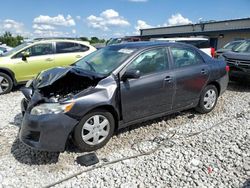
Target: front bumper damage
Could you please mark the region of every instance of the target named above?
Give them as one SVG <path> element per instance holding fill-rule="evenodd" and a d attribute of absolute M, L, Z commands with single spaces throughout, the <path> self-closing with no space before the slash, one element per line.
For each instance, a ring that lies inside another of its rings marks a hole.
<path fill-rule="evenodd" d="M 19 134 L 19 138 L 22 142 L 30 147 L 40 150 L 45 151 L 49 151 L 53 152 L 64 151 L 67 140 L 74 127 L 78 124 L 77 120 L 72 118 L 65 114 L 50 114 L 35 116 L 37 115 L 32 115 L 28 113 L 25 113 Z"/>
<path fill-rule="evenodd" d="M 66 143 L 74 128 L 84 116 L 89 111 L 99 105 L 114 105 L 116 98 L 116 91 L 117 85 L 115 80 L 112 75 L 104 79 L 99 75 L 87 73 L 78 69 L 73 67 L 67 68 L 55 68 L 42 73 L 29 85 L 22 89 L 22 91 L 25 97 L 21 103 L 21 108 L 23 116 L 23 119 L 19 135 L 20 140 L 27 145 L 38 150 L 49 151 L 64 151 Z M 37 114 L 31 113 L 33 108 L 45 103 L 54 103 L 65 104 L 70 101 L 74 101 L 74 106 L 68 111 L 55 113 Z"/>
<path fill-rule="evenodd" d="M 73 92 L 78 92 L 94 85 L 98 82 L 100 78 L 86 74 L 86 73 L 72 67 L 66 68 L 56 68 L 43 72 L 35 79 L 28 85 L 24 88 L 20 89 L 25 97 L 21 102 L 21 110 L 23 115 L 23 119 L 19 134 L 19 139 L 25 144 L 31 147 L 39 150 L 48 151 L 64 151 L 67 140 L 74 128 L 79 122 L 76 118 L 72 118 L 69 114 L 65 113 L 50 114 L 38 115 L 32 115 L 31 110 L 36 106 L 43 103 L 60 103 L 59 99 L 67 100 L 72 97 L 75 93 Z M 68 94 L 72 92 L 69 96 Z"/>

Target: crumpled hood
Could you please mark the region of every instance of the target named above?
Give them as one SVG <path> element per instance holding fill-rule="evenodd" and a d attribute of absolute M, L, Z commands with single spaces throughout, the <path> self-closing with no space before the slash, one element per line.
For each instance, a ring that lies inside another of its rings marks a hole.
<path fill-rule="evenodd" d="M 67 96 L 72 96 L 90 87 L 95 87 L 98 83 L 100 80 L 104 78 L 104 76 L 91 72 L 86 71 L 74 66 L 69 66 L 71 67 L 59 67 L 47 70 L 40 73 L 33 81 L 32 85 L 33 89 L 38 91 L 45 97 L 51 98 L 50 97 L 64 98 Z"/>
<path fill-rule="evenodd" d="M 81 77 L 85 77 L 90 79 L 93 80 L 102 78 L 102 76 L 97 74 L 91 74 L 91 73 L 80 69 L 72 66 L 70 67 L 59 67 L 51 69 L 49 69 L 40 73 L 34 80 L 33 83 L 33 87 L 36 89 L 40 89 L 49 86 L 53 85 L 56 82 L 64 77 L 68 74 L 71 74 L 76 75 Z M 73 83 L 71 84 L 75 84 L 77 83 Z"/>
<path fill-rule="evenodd" d="M 231 52 L 226 52 L 228 53 L 224 53 L 223 56 L 227 57 L 225 58 L 234 59 L 241 60 L 250 61 L 250 53 L 245 53 Z"/>

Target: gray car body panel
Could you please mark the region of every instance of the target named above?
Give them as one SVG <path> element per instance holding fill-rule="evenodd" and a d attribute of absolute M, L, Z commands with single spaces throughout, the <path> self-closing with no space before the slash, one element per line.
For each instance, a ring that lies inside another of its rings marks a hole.
<path fill-rule="evenodd" d="M 86 75 L 84 72 L 77 75 L 89 78 L 100 79 L 96 84 L 90 84 L 91 86 L 84 89 L 73 96 L 70 100 L 62 101 L 62 103 L 74 101 L 75 103 L 72 109 L 66 115 L 78 122 L 88 113 L 98 108 L 105 108 L 112 112 L 117 121 L 116 128 L 119 129 L 135 123 L 141 122 L 162 116 L 194 107 L 198 104 L 201 92 L 206 85 L 210 83 L 216 83 L 220 88 L 220 93 L 224 92 L 227 86 L 228 75 L 225 69 L 226 63 L 213 59 L 198 49 L 190 45 L 174 43 L 164 43 L 151 43 L 145 46 L 142 43 L 140 48 L 126 60 L 111 74 L 105 77 Z M 170 70 L 148 76 L 144 76 L 138 79 L 124 80 L 121 79 L 129 63 L 133 61 L 138 55 L 147 50 L 161 47 L 159 48 L 166 48 L 166 50 L 170 64 Z M 173 62 L 169 49 L 170 46 L 190 48 L 196 51 L 201 56 L 204 61 L 200 66 L 184 68 L 182 74 L 179 69 L 174 69 Z M 32 108 L 41 101 L 50 101 L 46 97 L 41 94 L 43 87 L 37 87 L 29 103 L 26 113 L 29 113 Z M 65 69 L 57 72 L 55 78 L 51 78 L 51 82 L 44 85 L 44 87 L 49 87 L 65 76 L 70 68 Z M 22 127 L 28 127 L 24 124 L 30 125 L 27 114 L 24 118 Z M 69 135 L 75 127 L 70 126 L 65 135 Z M 39 123 L 39 115 L 35 121 L 33 116 L 31 121 Z M 134 44 L 129 43 L 127 44 L 121 44 L 126 47 Z M 40 75 L 40 78 L 47 74 L 46 71 Z M 171 77 L 170 81 L 165 80 L 166 77 Z M 56 150 L 54 146 L 48 150 Z M 42 144 L 48 147 L 48 143 Z M 42 148 L 36 145 L 40 149 Z M 60 144 L 60 150 L 62 148 Z"/>

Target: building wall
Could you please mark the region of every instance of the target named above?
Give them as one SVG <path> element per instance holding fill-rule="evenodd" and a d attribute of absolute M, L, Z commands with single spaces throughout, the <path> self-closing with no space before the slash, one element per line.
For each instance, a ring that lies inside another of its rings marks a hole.
<path fill-rule="evenodd" d="M 222 47 L 227 43 L 234 40 L 245 39 L 250 39 L 250 32 L 232 32 L 234 33 L 230 33 L 224 34 L 224 37 L 222 38 L 218 38 L 217 49 L 221 48 Z"/>

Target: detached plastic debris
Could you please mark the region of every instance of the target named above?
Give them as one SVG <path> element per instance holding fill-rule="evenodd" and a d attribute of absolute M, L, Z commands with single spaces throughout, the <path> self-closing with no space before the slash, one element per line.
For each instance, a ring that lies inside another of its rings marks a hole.
<path fill-rule="evenodd" d="M 196 115 L 192 114 L 188 116 L 189 119 L 193 119 L 195 116 Z"/>
<path fill-rule="evenodd" d="M 95 153 L 91 153 L 77 157 L 76 161 L 78 161 L 76 162 L 82 166 L 87 166 L 85 167 L 89 166 L 99 163 L 99 159 L 97 157 Z"/>

